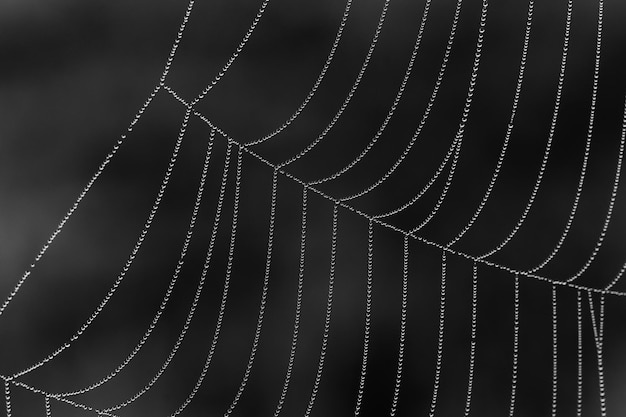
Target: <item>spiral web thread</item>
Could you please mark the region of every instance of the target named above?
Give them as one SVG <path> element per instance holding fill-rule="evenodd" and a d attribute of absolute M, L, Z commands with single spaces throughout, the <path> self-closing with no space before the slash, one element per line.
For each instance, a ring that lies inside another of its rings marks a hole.
<path fill-rule="evenodd" d="M 626 103 L 624 107 L 617 165 L 607 213 L 598 240 L 582 268 L 565 280 L 537 273 L 557 256 L 568 237 L 579 205 L 588 168 L 598 98 L 604 2 L 599 0 L 591 105 L 582 166 L 576 193 L 565 228 L 548 257 L 531 269 L 517 268 L 490 260 L 491 256 L 505 248 L 526 221 L 544 176 L 560 110 L 574 1 L 568 0 L 562 55 L 555 102 L 545 152 L 533 190 L 520 219 L 504 241 L 491 250 L 478 256 L 451 247 L 475 228 L 479 215 L 486 206 L 501 171 L 505 169 L 505 158 L 520 100 L 530 41 L 531 23 L 536 10 L 534 2 L 529 0 L 522 52 L 509 122 L 499 156 L 486 191 L 470 220 L 445 245 L 417 233 L 435 217 L 452 187 L 479 75 L 479 64 L 485 49 L 487 1 L 482 2 L 478 32 L 468 89 L 458 129 L 441 163 L 425 186 L 406 203 L 381 214 L 358 208 L 352 201 L 371 192 L 380 192 L 382 184 L 405 163 L 432 110 L 447 67 L 460 18 L 461 0 L 457 2 L 443 61 L 423 116 L 400 157 L 378 178 L 359 192 L 340 197 L 322 191 L 318 186 L 337 179 L 358 164 L 365 163 L 365 156 L 383 136 L 405 92 L 425 36 L 431 3 L 426 0 L 413 49 L 398 91 L 382 123 L 365 149 L 337 172 L 313 181 L 304 180 L 287 170 L 292 163 L 311 157 L 309 152 L 330 133 L 350 104 L 372 61 L 393 1 L 385 0 L 364 60 L 341 106 L 321 133 L 293 157 L 277 162 L 255 151 L 254 146 L 277 137 L 300 116 L 322 86 L 343 36 L 353 4 L 347 1 L 332 45 L 320 72 L 299 107 L 271 133 L 255 140 L 238 140 L 195 106 L 207 97 L 244 52 L 248 41 L 261 24 L 271 1 L 264 0 L 239 44 L 218 73 L 194 99 L 187 100 L 166 82 L 195 1 L 190 1 L 183 14 L 183 19 L 158 83 L 127 128 L 127 133 L 116 143 L 40 251 L 0 306 L 0 317 L 14 300 L 48 249 L 117 152 L 156 96 L 161 93 L 185 108 L 185 114 L 161 185 L 143 228 L 126 264 L 97 308 L 67 341 L 42 359 L 17 372 L 2 376 L 6 417 L 13 416 L 12 391 L 18 387 L 42 396 L 45 416 L 53 416 L 56 401 L 99 416 L 115 416 L 150 390 L 173 360 L 191 324 L 208 273 L 224 203 L 232 150 L 237 149 L 236 175 L 229 249 L 221 301 L 212 340 L 200 375 L 186 399 L 169 415 L 173 417 L 182 413 L 198 394 L 206 377 L 219 340 L 234 265 L 243 159 L 246 155 L 271 169 L 271 201 L 263 282 L 255 330 L 245 370 L 224 416 L 233 414 L 246 390 L 260 345 L 270 285 L 276 227 L 279 178 L 284 178 L 302 188 L 299 263 L 293 328 L 286 371 L 273 416 L 280 414 L 286 401 L 297 358 L 304 288 L 308 200 L 312 194 L 332 204 L 330 267 L 322 340 L 317 367 L 304 417 L 312 415 L 323 381 L 323 374 L 331 346 L 331 317 L 339 251 L 339 213 L 367 220 L 367 262 L 364 336 L 354 415 L 358 416 L 363 408 L 373 326 L 372 322 L 374 227 L 386 228 L 403 238 L 400 336 L 395 377 L 389 416 L 400 414 L 400 399 L 411 397 L 400 395 L 407 356 L 412 352 L 406 350 L 408 326 L 409 248 L 411 240 L 441 252 L 438 328 L 432 393 L 428 416 L 437 416 L 444 374 L 444 346 L 447 303 L 448 258 L 452 256 L 472 263 L 471 328 L 464 416 L 470 416 L 475 380 L 478 332 L 478 266 L 505 273 L 514 279 L 512 369 L 509 417 L 515 414 L 519 377 L 521 316 L 521 278 L 542 281 L 551 292 L 552 358 L 552 386 L 551 415 L 557 416 L 559 343 L 557 307 L 557 290 L 574 290 L 577 295 L 577 415 L 582 415 L 583 400 L 582 297 L 587 294 L 594 340 L 601 415 L 608 416 L 604 348 L 605 299 L 626 297 L 626 292 L 614 289 L 626 271 L 626 263 L 603 285 L 575 283 L 594 263 L 605 241 L 618 196 L 626 130 Z M 64 392 L 49 392 L 21 381 L 22 377 L 50 364 L 84 334 L 114 295 L 141 248 L 166 192 L 188 124 L 193 117 L 211 130 L 207 151 L 189 226 L 172 280 L 151 323 L 136 346 L 114 370 L 86 387 Z M 193 301 L 175 344 L 153 378 L 127 400 L 105 408 L 96 408 L 80 401 L 80 395 L 93 391 L 113 380 L 139 352 L 158 324 L 183 266 L 204 192 L 213 146 L 216 140 L 224 141 L 227 149 L 209 247 Z M 394 216 L 416 204 L 442 174 L 450 161 L 450 165 L 443 189 L 424 221 L 405 229 L 394 225 Z"/>

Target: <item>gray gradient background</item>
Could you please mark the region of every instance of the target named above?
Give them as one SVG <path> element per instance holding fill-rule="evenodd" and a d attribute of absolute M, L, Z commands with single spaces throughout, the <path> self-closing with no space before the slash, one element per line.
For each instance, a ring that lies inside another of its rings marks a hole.
<path fill-rule="evenodd" d="M 182 1 L 4 1 L 0 6 L 0 294 L 7 295 L 156 84 L 186 6 Z M 169 95 L 161 91 L 127 141 L 0 320 L 0 373 L 7 375 L 40 360 L 70 337 L 99 303 L 121 269 L 141 229 L 165 169 L 185 109 Z M 171 184 L 144 247 L 110 304 L 74 346 L 22 380 L 51 393 L 86 386 L 115 368 L 140 338 L 158 306 L 175 266 L 191 212 L 210 129 L 198 119 L 192 118 Z M 344 6 L 340 1 L 304 2 L 272 0 L 249 44 L 221 82 L 197 108 L 236 139 L 246 142 L 272 131 L 298 107 L 319 72 L 330 47 Z M 489 8 L 484 51 L 475 98 L 453 186 L 438 216 L 419 234 L 444 244 L 469 220 L 487 185 L 508 123 L 521 51 L 527 2 L 493 1 Z M 545 145 L 556 88 L 567 2 L 537 2 L 524 87 L 509 152 L 493 196 L 473 229 L 454 248 L 477 256 L 500 242 L 517 221 L 532 188 Z M 559 238 L 575 194 L 589 115 L 598 2 L 574 1 L 572 34 L 561 116 L 545 182 L 526 224 L 508 247 L 491 260 L 522 270 L 540 262 Z M 252 341 L 260 297 L 267 239 L 271 170 L 248 155 L 244 159 L 241 211 L 231 291 L 219 345 L 202 389 L 183 415 L 219 415 L 228 408 L 242 377 Z M 541 273 L 562 280 L 582 267 L 600 232 L 612 188 L 626 88 L 624 2 L 606 0 L 597 116 L 588 175 L 576 220 L 560 255 Z M 323 142 L 287 170 L 306 181 L 330 174 L 356 156 L 379 127 L 399 85 L 417 32 L 424 2 L 393 1 L 369 69 L 344 116 Z M 363 339 L 368 221 L 340 208 L 336 283 L 326 363 L 313 416 L 352 415 L 356 398 Z M 296 295 L 301 188 L 280 175 L 274 253 L 265 323 L 252 375 L 234 416 L 261 416 L 273 414 L 287 366 Z M 374 214 L 402 203 L 430 177 L 457 129 L 469 78 L 481 3 L 469 0 L 464 3 L 456 42 L 442 88 L 423 136 L 400 169 L 378 190 L 353 205 Z M 226 142 L 216 137 L 206 192 L 189 255 L 166 314 L 139 356 L 109 384 L 75 400 L 104 408 L 125 400 L 149 381 L 173 345 L 193 295 L 209 239 Z M 344 196 L 374 181 L 398 157 L 420 119 L 440 65 L 455 3 L 448 0 L 434 1 L 412 77 L 397 113 L 371 155 L 341 180 L 319 187 L 333 196 Z M 410 258 L 407 348 L 397 415 L 427 415 L 434 377 L 441 252 L 412 240 Z M 513 276 L 483 265 L 479 267 L 478 338 L 472 416 L 507 415 L 511 380 Z M 372 344 L 362 416 L 389 414 L 398 354 L 402 261 L 402 235 L 375 227 Z M 199 374 L 214 329 L 227 255 L 234 177 L 231 171 L 220 231 L 199 310 L 178 355 L 152 391 L 119 413 L 123 416 L 169 415 L 185 399 Z M 191 99 L 214 77 L 240 41 L 258 8 L 257 1 L 197 1 L 167 82 L 186 99 Z M 314 99 L 292 127 L 254 150 L 276 164 L 303 148 L 326 126 L 352 84 L 369 44 L 383 1 L 356 1 L 334 62 Z M 302 320 L 293 377 L 282 415 L 303 415 L 311 390 L 320 350 L 329 270 L 331 203 L 310 193 L 307 251 Z M 550 415 L 552 366 L 550 284 L 521 278 L 521 356 L 516 416 Z M 467 386 L 471 289 L 471 261 L 448 255 L 448 295 L 442 381 L 436 415 L 462 416 Z M 607 297 L 605 356 L 608 415 L 625 415 L 626 366 L 623 297 Z M 559 415 L 574 414 L 576 390 L 576 291 L 559 289 Z M 592 287 L 606 286 L 625 261 L 626 198 L 620 193 L 604 247 L 580 283 Z M 584 416 L 600 416 L 595 356 L 588 306 L 584 304 Z M 13 388 L 13 416 L 44 415 L 43 396 Z M 441 180 L 417 207 L 390 222 L 408 229 L 428 214 L 442 186 Z M 52 416 L 95 415 L 52 400 Z"/>

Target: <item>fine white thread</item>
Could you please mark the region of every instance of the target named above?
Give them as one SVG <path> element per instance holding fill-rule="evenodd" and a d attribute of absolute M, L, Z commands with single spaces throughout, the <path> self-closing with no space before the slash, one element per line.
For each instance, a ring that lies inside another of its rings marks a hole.
<path fill-rule="evenodd" d="M 217 345 L 223 320 L 229 290 L 234 258 L 234 253 L 237 230 L 239 207 L 242 163 L 242 151 L 240 146 L 238 152 L 235 190 L 229 248 L 229 252 L 224 283 L 217 320 L 212 340 L 204 365 L 193 389 L 183 403 L 169 417 L 174 417 L 180 414 L 191 402 L 197 393 L 205 377 L 213 357 L 214 352 Z M 219 218 L 214 223 L 210 242 L 201 277 L 201 281 L 204 282 L 209 268 L 218 227 L 219 223 Z M 220 201 L 223 201 L 223 191 L 221 191 L 225 185 L 226 181 L 223 176 L 223 184 L 220 189 L 220 194 L 222 197 L 218 201 L 218 209 L 221 213 L 221 205 Z M 198 288 L 194 300 L 198 300 L 202 288 Z M 226 151 L 229 152 L 231 143 Z M 189 315 L 186 323 L 190 322 Z"/>
<path fill-rule="evenodd" d="M 259 9 L 252 23 L 248 29 L 242 40 L 236 49 L 232 54 L 226 63 L 214 78 L 201 92 L 192 102 L 191 105 L 192 107 L 205 97 L 208 93 L 222 78 L 243 50 L 260 20 L 270 0 L 264 0 Z"/>
<path fill-rule="evenodd" d="M 11 417 L 12 413 L 11 404 L 10 381 L 8 379 L 4 379 L 4 392 L 6 413 L 6 417 Z"/>
<path fill-rule="evenodd" d="M 566 281 L 572 282 L 583 274 L 593 262 L 603 244 L 613 212 L 614 206 L 616 200 L 619 187 L 626 137 L 626 102 L 625 102 L 620 143 L 618 154 L 618 159 L 614 181 L 610 199 L 607 211 L 599 238 L 597 240 L 592 252 L 583 266 L 573 275 Z"/>
<path fill-rule="evenodd" d="M 448 176 L 443 189 L 435 205 L 429 214 L 420 224 L 413 228 L 410 232 L 412 234 L 420 230 L 432 220 L 439 210 L 448 192 L 453 180 L 463 141 L 466 126 L 471 108 L 473 95 L 474 94 L 482 52 L 487 15 L 488 0 L 483 0 L 482 5 L 479 30 L 469 86 L 460 122 L 455 138 L 456 144 L 456 148 Z"/>
<path fill-rule="evenodd" d="M 468 222 L 454 238 L 445 245 L 450 247 L 463 237 L 470 229 L 478 218 L 485 206 L 489 198 L 499 176 L 506 154 L 513 129 L 523 82 L 528 52 L 533 15 L 534 7 L 534 1 L 530 0 L 528 8 L 527 19 L 523 43 L 522 54 L 514 96 L 511 113 L 504 140 L 496 165 L 488 186 L 477 208 Z"/>
<path fill-rule="evenodd" d="M 70 400 L 66 398 L 60 397 L 57 398 L 42 390 L 31 386 L 20 381 L 15 380 L 11 380 L 7 377 L 2 377 L 5 381 L 9 382 L 13 385 L 18 387 L 23 388 L 32 392 L 40 395 L 44 397 L 49 397 L 74 407 L 75 408 L 90 412 L 95 413 L 102 416 L 111 417 L 119 417 L 117 415 L 103 411 L 87 405 Z"/>
<path fill-rule="evenodd" d="M 590 312 L 596 348 L 598 369 L 599 392 L 601 417 L 606 417 L 607 413 L 606 403 L 604 375 L 603 354 L 604 318 L 604 296 L 600 294 L 600 306 L 599 317 L 596 321 L 596 314 L 594 310 L 594 305 L 592 295 L 588 291 L 587 295 L 589 300 Z"/>
<path fill-rule="evenodd" d="M 374 136 L 363 151 L 345 167 L 334 173 L 326 177 L 309 182 L 312 186 L 336 179 L 348 171 L 362 160 L 382 135 L 388 124 L 392 118 L 403 95 L 410 77 L 421 43 L 430 6 L 432 0 L 426 0 L 423 13 L 416 40 L 410 57 L 409 62 L 399 89 L 387 114 L 381 125 Z"/>
<path fill-rule="evenodd" d="M 312 411 L 318 392 L 325 361 L 327 350 L 330 327 L 333 297 L 337 248 L 338 210 L 338 205 L 334 203 L 333 208 L 332 231 L 331 252 L 330 267 L 328 293 L 327 303 L 321 350 L 312 392 L 304 416 L 308 417 Z"/>
<path fill-rule="evenodd" d="M 365 73 L 377 44 L 387 13 L 390 1 L 391 0 L 385 0 L 381 14 L 372 40 L 370 46 L 363 63 L 355 80 L 345 99 L 339 109 L 330 122 L 317 137 L 304 149 L 292 157 L 276 165 L 279 169 L 287 166 L 301 158 L 316 146 L 329 132 L 339 119 L 349 104 Z"/>
<path fill-rule="evenodd" d="M 478 304 L 477 295 L 478 290 L 477 273 L 477 263 L 474 261 L 472 271 L 472 296 L 471 325 L 470 348 L 469 370 L 468 375 L 468 385 L 465 405 L 464 414 L 465 417 L 469 417 L 471 403 L 474 379 L 474 374 L 476 350 L 477 328 L 477 308 Z"/>
<path fill-rule="evenodd" d="M 260 339 L 266 304 L 270 275 L 274 237 L 276 213 L 277 188 L 278 174 L 274 169 L 272 177 L 272 188 L 270 214 L 270 220 L 268 242 L 262 292 L 257 322 L 252 346 L 247 365 L 244 374 L 237 392 L 232 402 L 224 414 L 225 417 L 229 416 L 234 410 L 246 387 L 254 362 Z"/>
<path fill-rule="evenodd" d="M 253 146 L 264 142 L 274 137 L 283 131 L 297 119 L 316 93 L 326 74 L 330 66 L 343 34 L 350 11 L 352 0 L 348 0 L 345 7 L 339 27 L 329 53 L 318 77 L 304 100 L 295 112 L 284 122 L 270 133 L 258 139 L 250 141 L 243 141 L 248 146 Z"/>
<path fill-rule="evenodd" d="M 513 335 L 513 353 L 512 368 L 511 389 L 511 393 L 509 411 L 509 417 L 513 417 L 515 408 L 515 404 L 517 388 L 519 354 L 519 306 L 520 302 L 519 293 L 519 274 L 515 274 L 514 287 L 514 312 Z"/>
<path fill-rule="evenodd" d="M 171 280 L 161 303 L 148 328 L 135 347 L 122 363 L 116 367 L 113 371 L 98 381 L 84 388 L 68 392 L 56 393 L 53 395 L 63 397 L 83 394 L 99 387 L 113 378 L 127 366 L 130 362 L 140 351 L 156 327 L 159 320 L 166 308 L 183 266 L 188 249 L 195 229 L 195 225 L 203 195 L 209 164 L 211 157 L 215 134 L 215 130 L 212 130 L 209 138 L 208 145 L 199 185 L 194 204 L 191 218 L 180 255 Z"/>
<path fill-rule="evenodd" d="M 223 129 L 211 122 L 206 116 L 194 109 L 192 113 L 210 127 L 213 128 L 229 142 L 241 147 L 245 152 L 272 169 L 277 169 L 280 174 L 299 184 L 327 200 L 336 204 L 366 219 L 371 219 L 377 224 L 401 234 L 408 234 L 413 238 L 429 246 L 437 248 L 450 254 L 454 255 L 486 265 L 513 274 L 518 274 L 525 277 L 548 283 L 580 290 L 613 295 L 616 296 L 626 296 L 626 292 L 607 289 L 603 289 L 590 287 L 573 283 L 569 283 L 548 278 L 544 276 L 529 272 L 515 269 L 483 258 L 485 257 L 471 255 L 462 251 L 447 248 L 443 245 L 420 236 L 418 236 L 375 217 L 337 199 L 312 186 L 310 186 L 303 180 L 284 170 L 279 168 L 267 159 L 238 142 Z M 163 88 L 170 93 L 174 98 L 187 107 L 187 102 L 167 85 Z"/>
<path fill-rule="evenodd" d="M 583 388 L 583 354 L 582 331 L 582 295 L 580 289 L 577 293 L 577 406 L 576 417 L 582 417 Z"/>
<path fill-rule="evenodd" d="M 521 216 L 512 230 L 503 241 L 491 250 L 477 257 L 480 259 L 484 259 L 496 253 L 506 246 L 513 238 L 517 233 L 524 223 L 533 205 L 541 185 L 548 163 L 558 119 L 561 103 L 569 45 L 570 34 L 573 4 L 573 0 L 568 0 L 566 17 L 564 41 L 562 52 L 556 95 L 547 141 L 539 171 L 533 189 Z M 532 273 L 536 271 L 526 271 Z"/>
<path fill-rule="evenodd" d="M 52 415 L 51 410 L 50 397 L 46 395 L 45 398 L 45 403 L 46 417 L 51 417 Z"/>
<path fill-rule="evenodd" d="M 359 417 L 364 393 L 368 358 L 371 327 L 371 317 L 373 269 L 373 221 L 370 219 L 368 223 L 368 237 L 367 260 L 366 308 L 364 337 L 362 361 L 359 382 L 359 386 L 354 414 L 354 415 Z"/>
<path fill-rule="evenodd" d="M 207 254 L 199 282 L 197 288 L 184 324 L 172 349 L 158 371 L 146 385 L 129 399 L 114 406 L 104 409 L 104 411 L 115 411 L 127 406 L 138 399 L 151 389 L 154 384 L 158 381 L 170 364 L 177 353 L 189 329 L 199 303 L 206 278 L 206 273 L 212 257 L 212 253 L 215 243 L 218 228 L 220 222 L 228 173 L 230 165 L 231 144 L 227 148 L 223 173 L 219 193 L 215 217 Z M 240 161 L 238 158 L 238 168 L 240 173 Z M 237 205 L 238 201 L 236 197 L 234 204 Z"/>
<path fill-rule="evenodd" d="M 188 109 L 185 114 L 167 169 L 156 197 L 150 212 L 137 241 L 131 252 L 129 257 L 113 285 L 96 309 L 70 339 L 45 358 L 23 370 L 12 375 L 11 380 L 20 377 L 46 364 L 72 345 L 85 331 L 102 311 L 110 299 L 114 294 L 132 265 L 146 237 L 159 208 L 172 174 L 187 126 L 190 115 L 190 109 Z"/>
<path fill-rule="evenodd" d="M 340 201 L 345 202 L 362 196 L 370 192 L 388 179 L 402 163 L 410 151 L 417 140 L 430 114 L 442 83 L 455 37 L 461 9 L 462 0 L 457 0 L 451 29 L 445 50 L 443 59 L 435 82 L 435 86 L 432 92 L 419 124 L 401 155 L 387 172 L 376 182 L 360 192 L 341 198 Z M 444 160 L 441 165 L 444 166 L 455 148 L 455 142 L 453 141 Z M 432 183 L 440 173 L 439 169 L 431 181 Z"/>
<path fill-rule="evenodd" d="M 599 1 L 598 23 L 596 45 L 594 70 L 590 113 L 583 159 L 579 180 L 573 204 L 565 227 L 556 245 L 548 257 L 537 266 L 529 271 L 535 272 L 549 263 L 557 254 L 560 250 L 568 235 L 574 220 L 582 193 L 590 154 L 593 135 L 599 76 L 599 71 L 603 21 L 603 0 Z M 570 279 L 575 280 L 576 275 Z"/>
<path fill-rule="evenodd" d="M 433 392 L 429 413 L 429 417 L 434 417 L 437 403 L 437 397 L 439 388 L 441 371 L 442 367 L 444 334 L 445 312 L 446 286 L 446 251 L 442 251 L 441 270 L 441 285 L 439 313 L 439 324 L 437 347 L 436 362 Z"/>
<path fill-rule="evenodd" d="M 300 252 L 298 280 L 296 306 L 293 332 L 287 370 L 281 394 L 276 409 L 274 413 L 274 417 L 278 417 L 280 413 L 285 400 L 291 378 L 297 345 L 301 314 L 302 305 L 303 285 L 305 267 L 305 263 L 307 219 L 307 188 L 303 186 L 302 197 L 302 212 L 301 229 Z"/>
<path fill-rule="evenodd" d="M 181 40 L 195 0 L 191 0 L 186 10 L 175 40 L 169 55 L 163 72 L 160 78 L 159 84 L 155 86 L 127 128 L 125 132 L 104 159 L 63 218 L 41 249 L 29 267 L 23 274 L 0 307 L 0 317 L 31 274 L 36 265 L 47 251 L 49 247 L 60 233 L 65 225 L 73 214 L 78 208 L 81 202 L 116 154 L 126 138 L 132 132 L 134 127 L 159 91 L 164 85 L 167 74 L 168 74 L 174 58 L 175 53 Z"/>
<path fill-rule="evenodd" d="M 557 413 L 558 378 L 558 349 L 557 318 L 557 293 L 556 286 L 552 285 L 552 296 L 551 300 L 552 310 L 552 382 L 552 390 L 551 413 L 552 417 L 556 417 Z"/>
<path fill-rule="evenodd" d="M 400 340 L 397 371 L 391 410 L 390 415 L 392 417 L 396 416 L 397 405 L 399 398 L 399 394 L 402 376 L 405 346 L 407 310 L 408 288 L 408 274 L 409 252 L 409 244 L 408 235 L 404 235 L 403 240 L 403 266 L 402 289 L 401 314 Z"/>

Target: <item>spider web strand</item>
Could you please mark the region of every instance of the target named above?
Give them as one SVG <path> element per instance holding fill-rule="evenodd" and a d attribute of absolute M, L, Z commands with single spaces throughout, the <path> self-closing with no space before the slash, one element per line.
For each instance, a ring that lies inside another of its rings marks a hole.
<path fill-rule="evenodd" d="M 296 304 L 296 308 L 292 338 L 287 370 L 278 404 L 274 413 L 274 417 L 278 417 L 282 409 L 284 403 L 291 378 L 298 339 L 302 305 L 303 287 L 303 283 L 305 268 L 306 236 L 307 224 L 307 188 L 303 186 L 302 197 L 302 212 L 301 229 L 300 250 L 299 267 L 298 280 Z"/>
<path fill-rule="evenodd" d="M 333 297 L 335 273 L 337 245 L 338 219 L 338 204 L 333 204 L 332 233 L 330 267 L 327 304 L 325 318 L 321 349 L 318 365 L 312 391 L 304 416 L 309 417 L 317 397 L 318 392 L 324 367 L 327 350 L 329 336 Z"/>
<path fill-rule="evenodd" d="M 193 6 L 194 1 L 192 0 L 189 3 L 178 31 L 176 38 L 172 47 L 158 85 L 155 86 L 127 128 L 126 131 L 116 143 L 113 148 L 107 155 L 97 169 L 54 231 L 40 250 L 34 260 L 29 267 L 23 274 L 0 307 L 0 317 L 31 274 L 36 265 L 43 257 L 52 243 L 61 232 L 63 228 L 73 214 L 78 208 L 82 201 L 117 153 L 128 135 L 133 131 L 134 127 L 164 84 L 166 77 L 173 62 L 175 53 L 181 40 Z"/>

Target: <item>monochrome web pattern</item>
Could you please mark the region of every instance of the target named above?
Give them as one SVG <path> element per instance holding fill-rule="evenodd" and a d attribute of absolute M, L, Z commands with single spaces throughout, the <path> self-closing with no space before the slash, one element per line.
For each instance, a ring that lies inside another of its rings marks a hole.
<path fill-rule="evenodd" d="M 198 61 L 202 77 L 189 77 L 183 64 L 192 54 L 209 6 L 192 1 L 177 8 L 178 29 L 156 85 L 20 277 L 1 277 L 12 284 L 0 303 L 0 334 L 5 348 L 0 363 L 5 416 L 40 415 L 132 416 L 253 415 L 465 415 L 620 415 L 626 408 L 618 393 L 624 382 L 624 299 L 626 202 L 621 179 L 626 137 L 626 78 L 615 52 L 626 48 L 626 33 L 614 16 L 626 16 L 620 2 L 565 0 L 549 6 L 530 0 L 510 10 L 487 0 L 443 2 L 426 0 L 410 5 L 397 1 L 318 3 L 328 23 L 315 30 L 321 40 L 291 40 L 299 28 L 278 24 L 284 2 L 264 0 L 250 9 L 228 54 L 203 49 L 208 58 Z M 51 300 L 73 282 L 82 286 L 92 277 L 46 273 L 65 246 L 90 244 L 63 238 L 96 204 L 89 200 L 120 165 L 117 159 L 149 159 L 161 182 L 133 192 L 147 199 L 124 258 L 110 261 L 117 273 L 95 280 L 83 303 L 79 292 L 62 295 L 83 304 L 48 345 L 18 354 L 29 339 L 5 321 L 34 305 L 28 299 L 39 284 Z M 151 133 L 142 127 L 177 120 L 176 128 L 153 140 L 170 140 L 158 159 L 149 141 L 139 155 L 124 152 Z M 283 56 L 271 50 L 279 43 L 302 42 Z M 171 205 L 182 226 L 169 234 Z M 93 369 L 78 371 L 73 362 L 93 364 Z M 272 96 L 255 98 L 266 87 Z M 249 110 L 257 102 L 260 118 Z"/>

